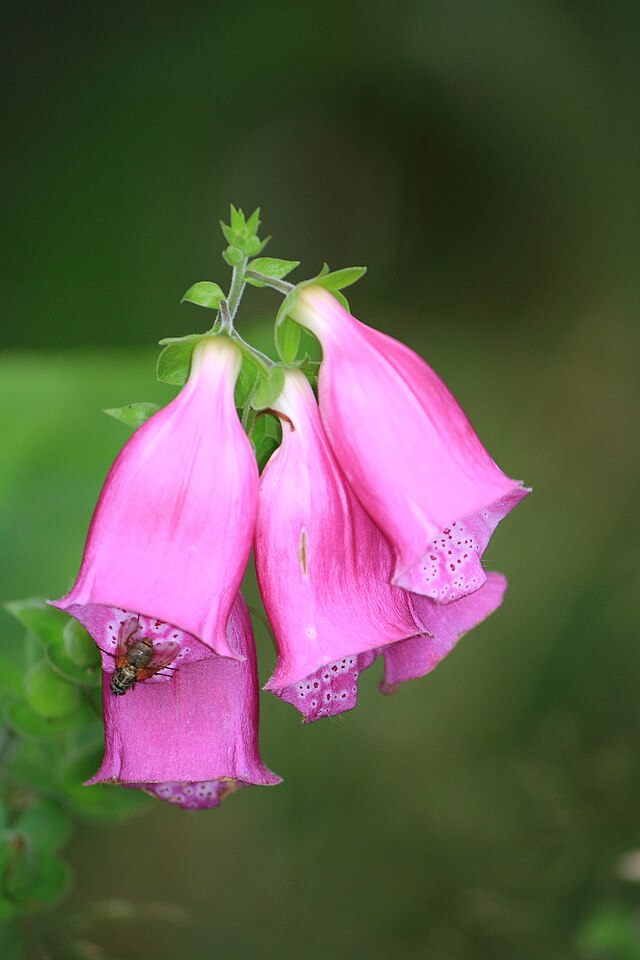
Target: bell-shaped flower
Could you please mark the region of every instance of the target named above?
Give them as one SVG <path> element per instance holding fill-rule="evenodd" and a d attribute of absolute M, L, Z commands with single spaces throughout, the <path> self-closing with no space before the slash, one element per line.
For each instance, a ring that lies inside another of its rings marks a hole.
<path fill-rule="evenodd" d="M 234 386 L 242 361 L 238 348 L 225 336 L 202 339 L 194 349 L 190 377 L 178 396 L 137 430 L 119 454 L 108 475 L 92 519 L 79 575 L 71 592 L 55 604 L 62 609 L 89 604 L 120 608 L 176 625 L 221 655 L 237 656 L 227 639 L 226 626 L 248 560 L 257 509 L 258 469 L 251 447 L 238 419 L 234 404 Z"/>
<path fill-rule="evenodd" d="M 192 636 L 171 625 L 140 619 L 137 633 L 160 645 L 169 639 L 180 648 L 170 667 L 138 683 L 123 696 L 115 696 L 110 688 L 114 669 L 113 656 L 120 625 L 132 615 L 124 611 L 97 605 L 73 607 L 68 610 L 86 627 L 104 653 L 103 698 L 105 729 L 105 755 L 100 769 L 87 784 L 111 782 L 141 789 L 184 808 L 197 809 L 218 806 L 225 794 L 251 784 L 268 785 L 279 783 L 281 779 L 266 768 L 260 757 L 258 741 L 258 684 L 253 634 L 249 614 L 243 598 L 238 594 L 227 625 L 228 643 L 243 660 L 217 656 Z"/>
<path fill-rule="evenodd" d="M 265 608 L 274 631 L 279 660 L 267 688 L 299 708 L 307 721 L 353 708 L 357 698 L 357 676 L 381 651 L 401 642 L 418 644 L 412 663 L 422 657 L 425 673 L 450 649 L 459 635 L 487 615 L 500 604 L 505 581 L 495 574 L 500 590 L 481 590 L 471 615 L 461 616 L 456 634 L 456 603 L 452 605 L 437 638 L 434 634 L 433 601 L 390 584 L 393 561 L 391 547 L 351 491 L 329 445 L 310 384 L 299 371 L 286 372 L 284 390 L 272 407 L 283 416 L 283 441 L 265 468 L 261 477 L 255 545 L 256 572 Z"/>
<path fill-rule="evenodd" d="M 358 499 L 392 545 L 395 556 L 392 580 L 396 585 L 446 604 L 478 590 L 486 579 L 480 559 L 498 522 L 529 492 L 522 484 L 507 477 L 490 457 L 452 394 L 425 361 L 403 344 L 357 321 L 323 288 L 312 286 L 301 289 L 291 315 L 319 338 L 323 351 L 319 382 L 320 411 L 334 453 Z"/>

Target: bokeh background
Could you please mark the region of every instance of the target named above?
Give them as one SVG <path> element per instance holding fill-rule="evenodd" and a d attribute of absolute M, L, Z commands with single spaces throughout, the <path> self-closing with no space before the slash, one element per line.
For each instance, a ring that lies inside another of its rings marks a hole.
<path fill-rule="evenodd" d="M 640 731 L 640 648 L 638 630 L 637 260 L 638 256 L 637 103 L 640 25 L 636 0 L 460 0 L 191 3 L 50 3 L 10 2 L 2 44 L 4 143 L 0 184 L 8 214 L 0 267 L 3 331 L 0 364 L 0 592 L 4 598 L 63 594 L 77 569 L 87 525 L 104 476 L 128 431 L 99 410 L 138 400 L 168 401 L 175 391 L 154 381 L 155 341 L 201 330 L 207 317 L 179 297 L 196 280 L 228 281 L 217 224 L 231 201 L 247 210 L 261 204 L 272 255 L 303 260 L 300 277 L 322 265 L 368 264 L 369 274 L 350 294 L 355 314 L 420 350 L 454 390 L 490 451 L 507 472 L 532 484 L 535 493 L 501 525 L 485 557 L 489 567 L 507 572 L 511 585 L 503 609 L 462 642 L 434 674 L 385 699 L 365 675 L 356 712 L 304 728 L 293 708 L 262 695 L 262 755 L 285 779 L 280 788 L 244 790 L 208 814 L 187 814 L 160 804 L 124 827 L 82 825 L 68 853 L 77 877 L 73 894 L 56 912 L 37 919 L 44 941 L 111 897 L 125 901 L 136 920 L 105 919 L 93 935 L 109 957 L 137 960 L 201 957 L 349 960 L 382 956 L 435 960 L 638 958 L 640 953 Z M 269 291 L 250 291 L 242 314 L 247 336 L 265 346 L 278 298 Z M 263 681 L 274 664 L 270 642 L 257 623 Z M 2 642 L 9 650 L 21 634 L 3 613 Z"/>

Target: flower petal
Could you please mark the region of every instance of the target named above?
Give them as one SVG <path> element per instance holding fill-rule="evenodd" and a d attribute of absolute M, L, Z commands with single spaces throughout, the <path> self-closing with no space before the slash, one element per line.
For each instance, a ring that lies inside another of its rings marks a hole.
<path fill-rule="evenodd" d="M 190 379 L 176 399 L 137 430 L 118 456 L 107 478 L 90 526 L 80 573 L 71 592 L 55 604 L 62 609 L 90 604 L 133 611 L 178 626 L 224 656 L 238 655 L 229 645 L 225 627 L 248 560 L 257 506 L 258 473 L 255 459 L 234 407 L 234 385 L 242 361 L 238 349 L 226 338 L 209 338 L 195 348 Z"/>
<path fill-rule="evenodd" d="M 314 286 L 302 289 L 291 315 L 318 336 L 324 349 L 319 381 L 321 415 L 334 453 L 350 485 L 369 515 L 390 541 L 395 551 L 394 583 L 446 603 L 479 588 L 485 579 L 478 561 L 497 522 L 529 492 L 518 482 L 507 477 L 489 456 L 454 397 L 430 367 L 405 345 L 357 321 L 326 291 Z M 454 523 L 463 523 L 473 543 L 465 559 L 463 550 L 451 555 L 432 549 Z"/>
<path fill-rule="evenodd" d="M 266 688 L 278 692 L 307 678 L 328 664 L 345 663 L 360 654 L 422 631 L 407 593 L 389 584 L 393 561 L 391 548 L 349 488 L 328 444 L 311 387 L 300 372 L 290 371 L 286 373 L 283 393 L 273 406 L 291 421 L 283 426 L 283 441 L 264 469 L 260 484 L 255 550 L 257 576 L 267 614 L 274 630 L 279 653 L 277 667 Z M 350 707 L 341 687 L 339 701 Z"/>
<path fill-rule="evenodd" d="M 250 618 L 244 601 L 239 594 L 228 624 L 229 642 L 244 659 L 239 661 L 209 653 L 207 657 L 180 667 L 169 681 L 162 683 L 141 682 L 123 696 L 115 696 L 110 692 L 109 674 L 104 674 L 103 697 L 105 724 L 105 754 L 100 769 L 88 783 L 114 782 L 142 788 L 183 806 L 216 806 L 221 796 L 232 788 L 228 785 L 275 784 L 281 780 L 265 767 L 260 757 L 258 742 L 258 693 L 255 654 Z"/>

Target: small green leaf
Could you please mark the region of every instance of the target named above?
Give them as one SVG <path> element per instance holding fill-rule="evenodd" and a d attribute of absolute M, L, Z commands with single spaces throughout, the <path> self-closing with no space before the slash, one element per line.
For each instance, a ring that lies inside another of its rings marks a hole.
<path fill-rule="evenodd" d="M 140 426 L 156 413 L 160 410 L 160 406 L 154 403 L 146 402 L 134 402 L 118 408 L 107 408 L 103 409 L 104 413 L 125 424 L 131 427 L 136 428 Z"/>
<path fill-rule="evenodd" d="M 262 414 L 255 422 L 251 434 L 251 438 L 260 472 L 262 470 L 280 443 L 282 436 L 282 430 L 279 419 L 269 414 Z"/>
<path fill-rule="evenodd" d="M 93 644 L 95 659 L 92 664 L 85 666 L 80 666 L 69 659 L 64 650 L 55 645 L 51 644 L 45 649 L 48 662 L 58 674 L 68 682 L 78 685 L 100 688 L 102 684 L 102 670 L 98 652 L 95 644 Z"/>
<path fill-rule="evenodd" d="M 100 656 L 95 641 L 81 624 L 75 618 L 69 618 L 63 632 L 64 654 L 74 665 L 83 668 L 100 666 Z"/>
<path fill-rule="evenodd" d="M 67 620 L 67 616 L 56 608 L 48 604 L 42 598 L 30 598 L 25 600 L 11 601 L 5 604 L 6 610 L 19 620 L 28 630 L 42 642 L 46 644 L 52 641 L 62 644 L 64 626 Z"/>
<path fill-rule="evenodd" d="M 276 279 L 282 279 L 285 277 L 299 265 L 300 261 L 295 261 L 267 257 L 253 259 L 248 265 L 248 269 L 257 273 Z M 262 282 L 251 277 L 247 277 L 247 283 L 257 287 L 263 287 L 267 285 Z"/>
<path fill-rule="evenodd" d="M 71 831 L 71 819 L 68 813 L 60 804 L 53 800 L 41 798 L 32 806 L 20 814 L 14 825 L 18 832 L 30 838 L 35 845 L 54 852 L 60 849 L 67 841 Z"/>
<path fill-rule="evenodd" d="M 270 407 L 282 391 L 284 384 L 284 371 L 282 367 L 277 365 L 272 367 L 267 375 L 262 374 L 259 379 L 254 390 L 251 400 L 252 407 L 256 410 L 261 410 Z"/>
<path fill-rule="evenodd" d="M 24 691 L 27 702 L 33 712 L 46 719 L 58 719 L 73 711 L 79 704 L 79 694 L 77 688 L 54 671 L 46 661 L 42 660 L 29 668 L 24 677 Z"/>
<path fill-rule="evenodd" d="M 257 207 L 246 222 L 246 229 L 248 237 L 252 237 L 257 235 L 260 224 L 260 207 Z"/>
<path fill-rule="evenodd" d="M 198 333 L 180 338 L 166 338 L 160 341 L 164 348 L 158 357 L 157 366 L 157 380 L 174 385 L 183 385 L 187 380 L 189 375 L 193 350 L 195 345 L 206 336 Z"/>
<path fill-rule="evenodd" d="M 190 302 L 211 309 L 217 309 L 221 300 L 225 299 L 225 294 L 219 285 L 213 282 L 203 281 L 192 285 L 183 296 L 181 302 Z"/>
<path fill-rule="evenodd" d="M 312 282 L 328 290 L 333 291 L 340 290 L 357 282 L 366 272 L 367 267 L 348 267 L 332 272 L 321 274 Z"/>
<path fill-rule="evenodd" d="M 274 333 L 276 349 L 283 363 L 288 364 L 292 364 L 295 362 L 299 347 L 302 333 L 302 327 L 289 316 L 285 316 L 275 327 Z"/>
<path fill-rule="evenodd" d="M 260 250 L 262 246 L 260 239 L 256 236 L 251 236 L 242 245 L 242 250 L 246 257 L 255 256 Z"/>

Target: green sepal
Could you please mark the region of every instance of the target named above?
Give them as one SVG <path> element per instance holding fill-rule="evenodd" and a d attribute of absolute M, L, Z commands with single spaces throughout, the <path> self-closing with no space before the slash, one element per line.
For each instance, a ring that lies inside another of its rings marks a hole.
<path fill-rule="evenodd" d="M 64 846 L 68 839 L 71 831 L 71 819 L 65 808 L 52 799 L 40 798 L 34 805 L 22 812 L 15 822 L 14 827 L 19 833 L 27 836 L 39 847 L 55 852 Z"/>
<path fill-rule="evenodd" d="M 100 819 L 117 820 L 131 815 L 150 804 L 151 798 L 140 790 L 109 784 L 84 785 L 86 780 L 93 776 L 100 766 L 103 752 L 102 748 L 92 748 L 75 751 L 65 758 L 58 771 L 58 783 L 77 812 L 87 817 Z"/>
<path fill-rule="evenodd" d="M 246 258 L 242 249 L 231 243 L 223 252 L 222 256 L 227 264 L 233 267 L 239 266 Z"/>
<path fill-rule="evenodd" d="M 156 374 L 159 381 L 175 385 L 182 386 L 187 380 L 190 372 L 192 353 L 197 343 L 206 338 L 207 334 L 195 334 L 177 338 L 165 338 L 158 343 L 164 347 L 159 356 L 157 362 Z"/>
<path fill-rule="evenodd" d="M 67 615 L 39 598 L 30 598 L 23 600 L 5 602 L 5 609 L 23 624 L 32 635 L 36 637 L 45 645 L 51 641 L 62 642 L 64 627 L 67 621 Z"/>
<path fill-rule="evenodd" d="M 283 279 L 299 265 L 300 261 L 296 261 L 265 257 L 252 260 L 248 265 L 247 269 L 275 279 Z M 263 282 L 251 277 L 247 277 L 246 282 L 256 287 L 264 287 L 268 285 Z"/>
<path fill-rule="evenodd" d="M 243 353 L 243 360 L 239 375 L 235 387 L 235 405 L 241 411 L 249 401 L 254 390 L 257 382 L 261 375 L 262 368 L 253 357 Z"/>
<path fill-rule="evenodd" d="M 284 369 L 280 366 L 276 365 L 271 368 L 267 374 L 262 374 L 259 378 L 255 386 L 251 399 L 251 405 L 254 410 L 259 411 L 270 407 L 278 397 L 282 391 L 284 384 Z"/>
<path fill-rule="evenodd" d="M 305 285 L 313 283 L 333 292 L 341 290 L 357 282 L 367 271 L 367 267 L 348 267 L 336 271 L 323 273 L 320 274 L 312 281 L 305 282 Z"/>
<path fill-rule="evenodd" d="M 275 345 L 279 356 L 284 364 L 294 364 L 297 356 L 302 334 L 302 329 L 300 325 L 289 316 L 285 315 L 283 319 L 275 325 L 274 332 Z"/>
<path fill-rule="evenodd" d="M 332 290 L 331 292 L 333 297 L 336 299 L 347 312 L 350 312 L 350 307 L 349 302 L 345 296 L 341 292 L 337 290 Z"/>
<path fill-rule="evenodd" d="M 158 404 L 147 402 L 134 402 L 118 408 L 107 408 L 103 409 L 104 413 L 130 427 L 137 428 L 147 421 L 152 416 L 161 409 Z"/>
<path fill-rule="evenodd" d="M 225 297 L 224 291 L 217 283 L 206 281 L 202 281 L 192 285 L 182 297 L 181 303 L 188 302 L 211 309 L 217 309 L 220 303 Z"/>
<path fill-rule="evenodd" d="M 250 437 L 261 473 L 268 461 L 281 442 L 282 430 L 279 419 L 273 415 L 265 413 L 255 420 Z"/>

